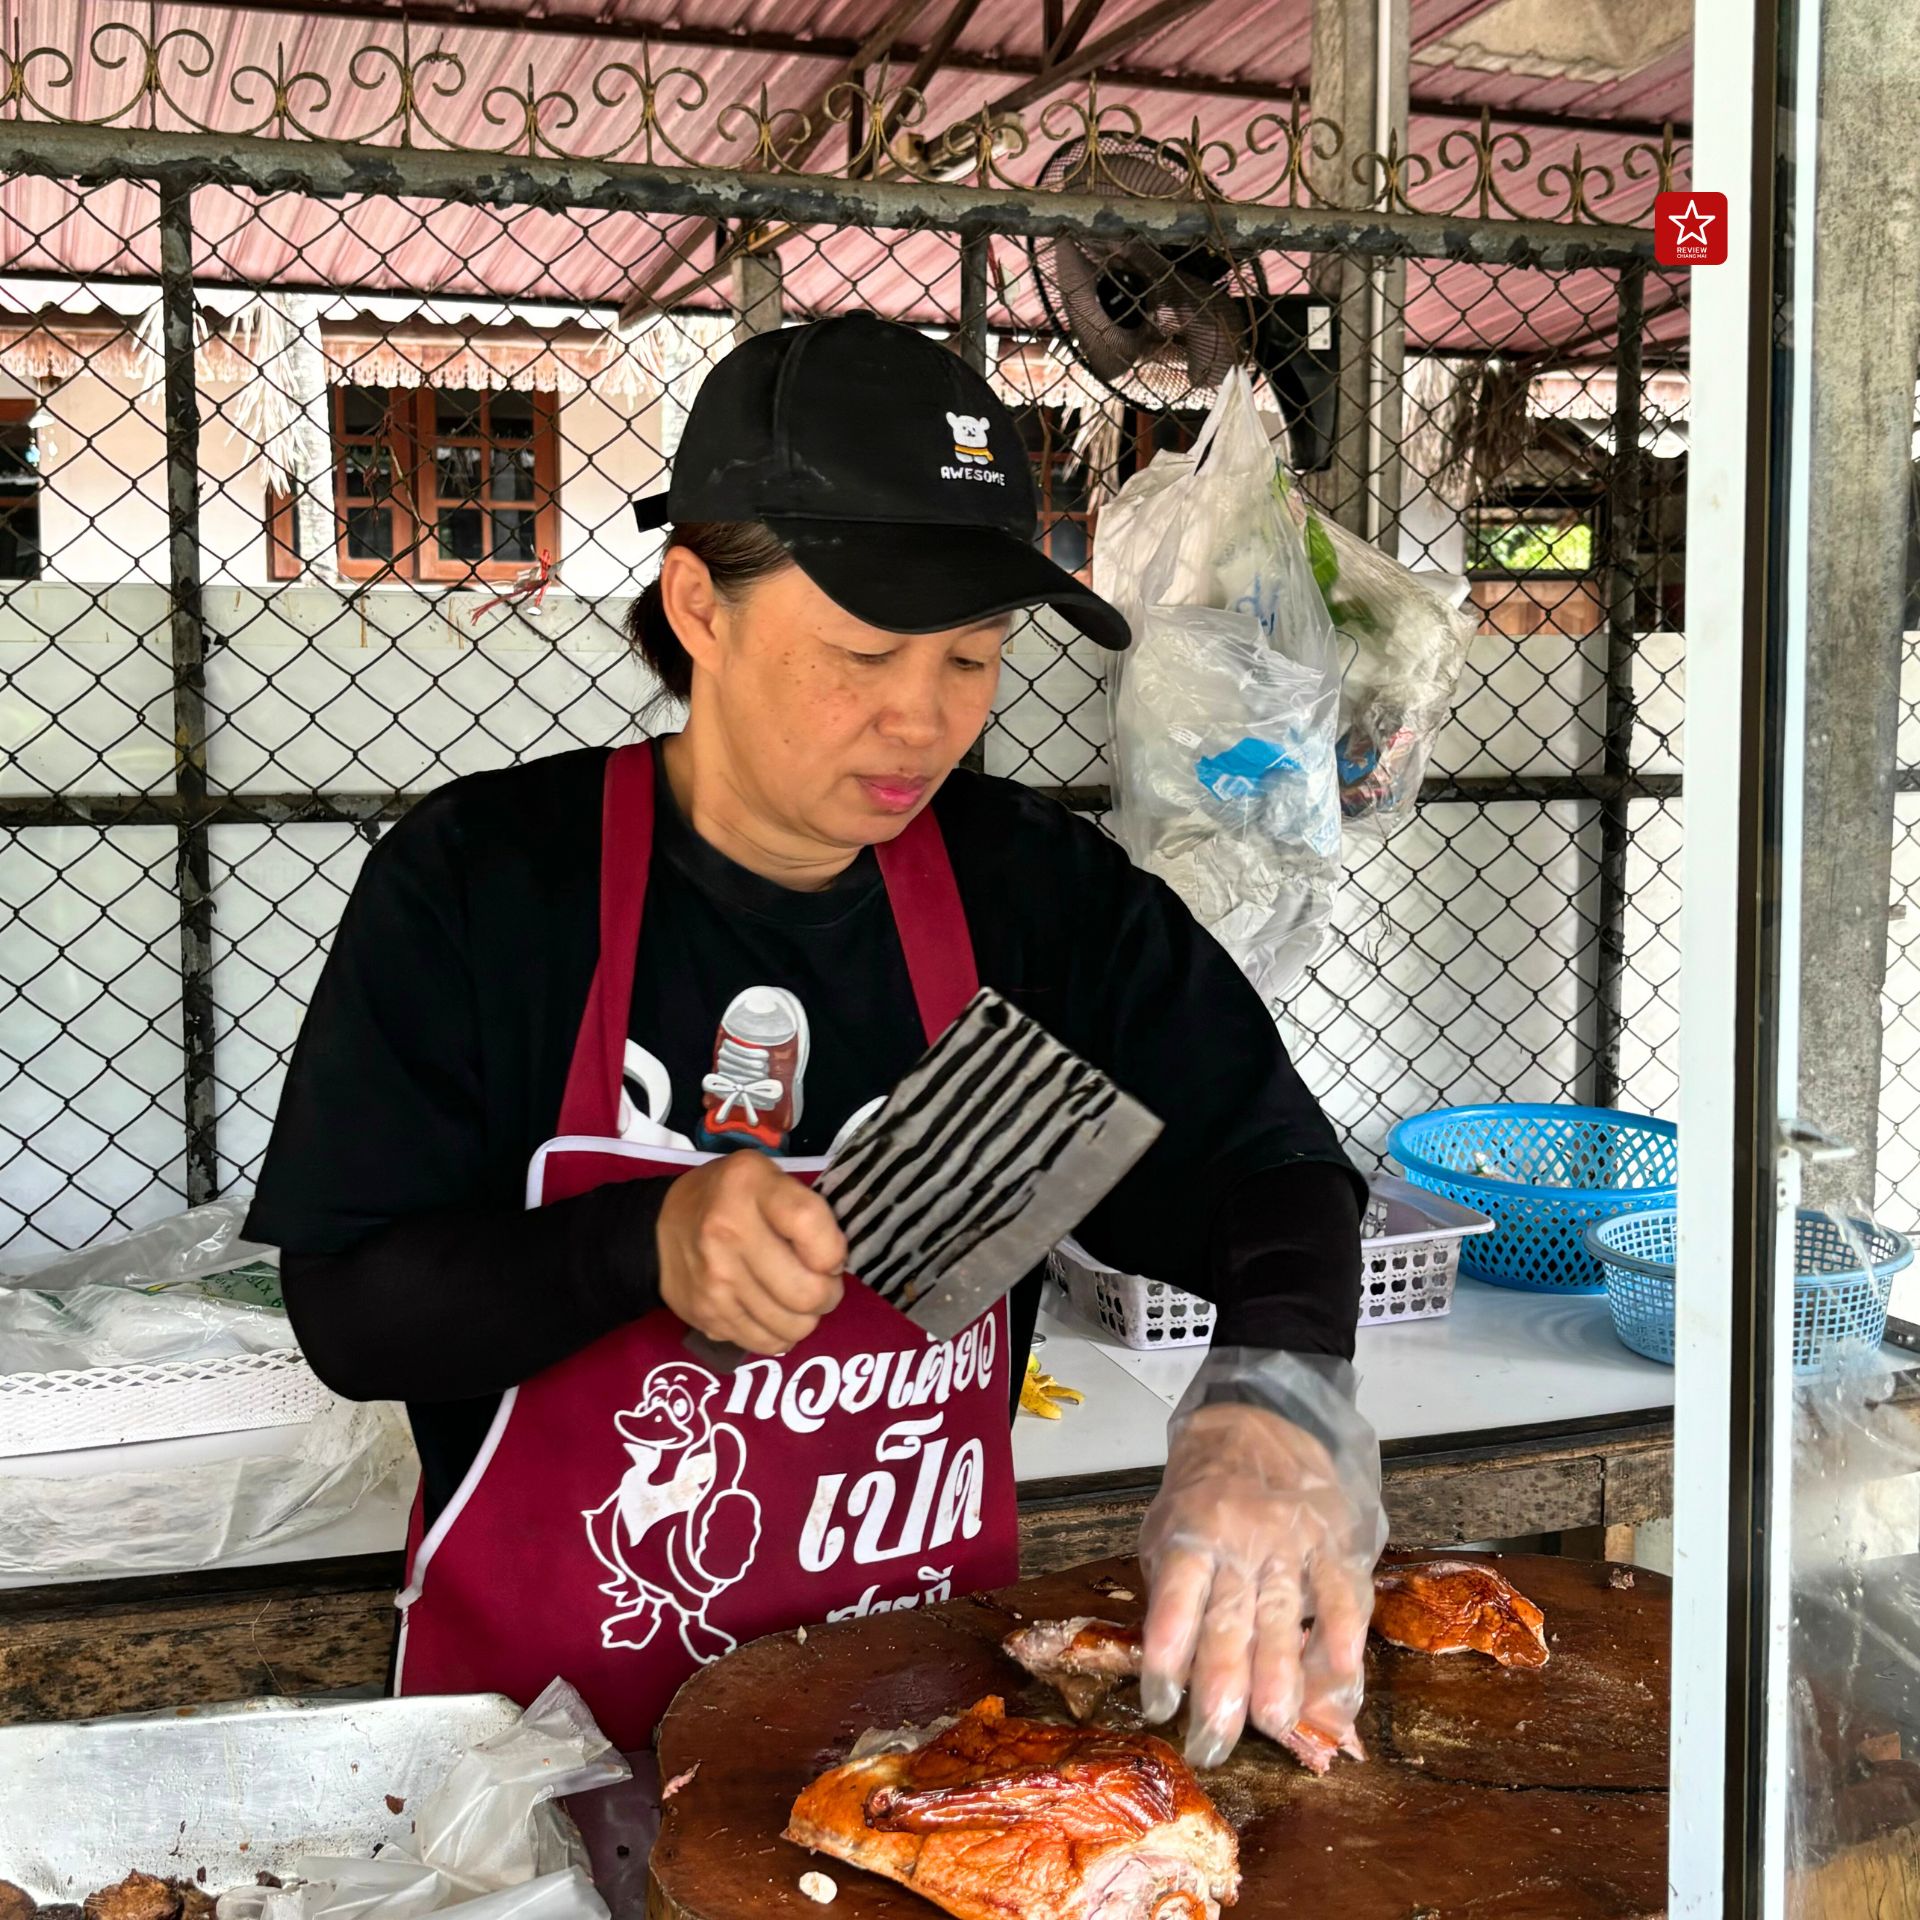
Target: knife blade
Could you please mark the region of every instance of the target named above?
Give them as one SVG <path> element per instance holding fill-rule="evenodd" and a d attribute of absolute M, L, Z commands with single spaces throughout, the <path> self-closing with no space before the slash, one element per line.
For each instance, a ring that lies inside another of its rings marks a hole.
<path fill-rule="evenodd" d="M 982 989 L 822 1172 L 814 1188 L 831 1205 L 848 1239 L 847 1270 L 935 1339 L 951 1339 L 1007 1293 L 1118 1183 L 1158 1136 L 1162 1124 L 1146 1108 L 991 989 Z M 736 1366 L 748 1355 L 690 1333 L 687 1344 L 711 1365 Z"/>

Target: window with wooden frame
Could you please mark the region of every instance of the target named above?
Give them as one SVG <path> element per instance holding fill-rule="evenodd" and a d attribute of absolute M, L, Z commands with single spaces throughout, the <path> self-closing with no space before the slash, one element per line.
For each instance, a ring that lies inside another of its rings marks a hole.
<path fill-rule="evenodd" d="M 1037 405 L 1022 410 L 1018 417 L 1032 469 L 1039 505 L 1039 530 L 1036 542 L 1057 564 L 1084 579 L 1089 578 L 1093 519 L 1091 481 L 1084 461 L 1076 454 L 1066 430 L 1063 409 Z"/>
<path fill-rule="evenodd" d="M 1185 453 L 1191 450 L 1204 426 L 1207 415 L 1203 408 L 1167 411 L 1129 409 L 1127 421 L 1128 430 L 1123 439 L 1119 479 L 1123 481 L 1148 466 L 1156 455 L 1163 452 Z"/>
<path fill-rule="evenodd" d="M 0 580 L 35 580 L 41 575 L 39 439 L 32 418 L 38 404 L 31 398 L 0 399 Z"/>
<path fill-rule="evenodd" d="M 511 579 L 536 562 L 543 549 L 559 557 L 557 407 L 552 393 L 448 388 L 385 388 L 345 385 L 332 390 L 334 521 L 338 570 L 345 579 L 445 583 Z M 269 501 L 269 546 L 272 577 L 293 579 L 302 571 L 301 531 L 292 496 L 276 492 Z"/>
<path fill-rule="evenodd" d="M 1557 488 L 1511 488 L 1492 499 L 1475 503 L 1466 514 L 1466 568 L 1472 578 L 1514 579 L 1539 575 L 1574 576 L 1593 574 L 1600 562 L 1604 502 L 1596 495 L 1571 495 Z"/>

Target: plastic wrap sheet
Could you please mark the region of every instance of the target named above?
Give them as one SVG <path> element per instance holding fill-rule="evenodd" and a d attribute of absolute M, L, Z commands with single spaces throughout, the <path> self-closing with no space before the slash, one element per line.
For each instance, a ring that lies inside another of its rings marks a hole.
<path fill-rule="evenodd" d="M 591 1798 L 629 1774 L 572 1688 L 556 1680 L 524 1714 L 496 1695 L 471 1695 L 314 1707 L 278 1700 L 69 1725 L 0 1729 L 0 1874 L 42 1901 L 73 1902 L 137 1869 L 196 1882 L 218 1897 L 219 1920 L 405 1920 L 455 1907 L 469 1920 L 607 1920 L 608 1907 L 588 1876 L 586 1850 L 562 1797 Z M 288 1884 L 255 1885 L 262 1869 Z"/>
<path fill-rule="evenodd" d="M 1789 1914 L 1816 1920 L 1838 1913 L 1895 1911 L 1895 1885 L 1911 1900 L 1920 1884 L 1920 1549 L 1920 1395 L 1877 1361 L 1830 1370 L 1795 1391 L 1792 1620 L 1789 1659 L 1792 1750 L 1788 1810 Z M 1893 1879 L 1892 1860 L 1905 1860 L 1905 1880 Z"/>
<path fill-rule="evenodd" d="M 371 1859 L 314 1857 L 295 1862 L 294 1885 L 279 1889 L 238 1889 L 220 1900 L 217 1920 L 409 1920 L 457 1907 L 466 1920 L 608 1920 L 608 1908 L 587 1874 L 587 1851 L 572 1820 L 557 1803 L 567 1794 L 584 1794 L 628 1778 L 629 1766 L 611 1747 L 574 1688 L 556 1679 L 517 1721 L 461 1754 L 443 1780 L 419 1802 L 409 1839 Z"/>
<path fill-rule="evenodd" d="M 304 1431 L 295 1449 L 162 1467 L 125 1468 L 107 1451 L 93 1470 L 52 1476 L 15 1467 L 0 1471 L 0 1574 L 29 1577 L 125 1576 L 186 1570 L 277 1545 L 334 1524 L 412 1463 L 412 1445 L 404 1420 L 395 1406 L 332 1401 Z"/>
<path fill-rule="evenodd" d="M 81 1287 L 110 1286 L 137 1288 L 168 1287 L 220 1273 L 267 1255 L 271 1251 L 241 1238 L 242 1212 L 228 1202 L 212 1202 L 156 1222 L 135 1232 L 35 1263 L 29 1270 L 5 1278 L 8 1286 L 30 1285 L 41 1292 L 66 1292 Z"/>

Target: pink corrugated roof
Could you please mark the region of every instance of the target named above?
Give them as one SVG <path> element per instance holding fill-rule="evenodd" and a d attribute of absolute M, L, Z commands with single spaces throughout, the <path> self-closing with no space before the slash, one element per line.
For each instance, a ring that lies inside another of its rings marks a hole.
<path fill-rule="evenodd" d="M 264 203 L 211 189 L 195 197 L 204 274 L 246 282 L 619 302 L 698 233 L 697 223 L 368 201 L 340 205 L 284 196 Z M 170 96 L 219 130 L 252 131 L 268 118 L 276 71 L 294 75 L 288 102 L 312 135 L 390 139 L 402 25 L 329 15 L 112 0 L 14 0 L 21 46 L 59 48 L 73 61 L 77 84 L 61 90 L 54 60 L 28 63 L 27 81 L 65 116 L 105 117 L 127 98 L 138 62 L 114 70 L 105 59 L 137 53 L 131 38 L 101 29 L 120 20 L 162 43 L 161 75 Z M 527 88 L 575 101 L 578 115 L 558 135 L 570 150 L 595 151 L 619 143 L 638 118 L 630 99 L 608 98 L 610 62 L 638 54 L 622 42 L 494 30 L 413 28 L 411 54 L 448 56 L 420 73 L 420 112 L 447 145 L 502 145 L 507 127 L 487 122 Z M 1603 332 L 1613 289 L 1608 275 L 1552 280 L 1511 269 L 1415 267 L 1409 273 L 1409 327 L 1418 344 L 1523 348 Z M 0 188 L 0 270 L 145 276 L 155 271 L 152 194 L 138 185 L 95 188 L 79 199 L 53 183 L 13 179 Z M 958 291 L 953 242 L 939 236 L 846 232 L 800 235 L 783 246 L 789 298 L 804 310 L 861 302 L 906 318 L 951 315 Z M 1277 106 L 1307 66 L 1308 0 L 1218 0 L 1123 55 L 1129 66 L 1270 81 Z M 696 76 L 708 99 L 695 113 L 676 111 L 676 80 L 662 83 L 658 111 L 686 158 L 711 166 L 746 163 L 752 133 L 719 113 L 724 101 L 765 96 L 775 108 L 805 105 L 834 70 L 813 57 L 672 47 L 653 54 L 656 82 L 669 65 Z M 1565 196 L 1577 149 L 1587 197 L 1619 218 L 1640 217 L 1652 182 L 1630 180 L 1625 138 L 1531 130 L 1504 145 L 1500 190 L 1514 212 L 1549 215 Z M 1683 54 L 1610 89 L 1416 66 L 1420 97 L 1649 120 L 1685 111 L 1690 69 Z M 672 16 L 681 26 L 748 27 L 857 39 L 888 11 L 889 0 L 684 0 Z M 1111 129 L 1135 113 L 1148 133 L 1241 145 L 1261 102 L 1200 94 L 1103 88 Z M 923 126 L 934 129 L 981 111 L 1018 83 L 1003 75 L 945 71 L 930 84 Z M 1037 54 L 1040 11 L 1027 0 L 984 0 L 961 45 Z M 1414 0 L 1416 48 L 1478 11 L 1485 0 Z M 643 0 L 547 0 L 546 15 L 637 22 L 648 8 Z M 1050 123 L 1030 111 L 1035 144 L 1009 170 L 1030 178 L 1073 122 L 1063 100 Z M 1253 196 L 1273 177 L 1276 161 L 1249 157 L 1225 178 L 1228 190 Z M 1410 147 L 1436 154 L 1452 125 L 1417 116 Z M 1039 317 L 1016 284 L 1007 321 Z M 1140 8 L 1116 0 L 1095 38 Z M 1003 240 L 997 254 L 1017 280 L 1023 253 Z M 161 127 L 189 124 L 163 100 L 153 117 Z M 443 97 L 432 83 L 464 69 L 464 85 Z M 213 49 L 211 71 L 197 75 L 198 35 Z M 1430 205 L 1446 191 L 1437 176 L 1415 195 Z M 1609 201 L 1596 167 L 1611 168 L 1618 195 Z M 1275 285 L 1295 276 L 1276 263 Z"/>

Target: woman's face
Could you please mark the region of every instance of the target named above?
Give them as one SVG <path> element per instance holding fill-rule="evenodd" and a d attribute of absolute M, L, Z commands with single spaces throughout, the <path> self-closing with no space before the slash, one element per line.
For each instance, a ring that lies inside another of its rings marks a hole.
<path fill-rule="evenodd" d="M 891 840 L 920 810 L 982 732 L 991 710 L 1009 618 L 935 634 L 902 635 L 867 625 L 841 608 L 791 564 L 726 598 L 715 593 L 706 566 L 685 549 L 669 549 L 661 577 L 667 610 L 695 664 L 691 725 L 717 741 L 737 796 L 767 825 L 829 846 L 855 848 Z"/>

